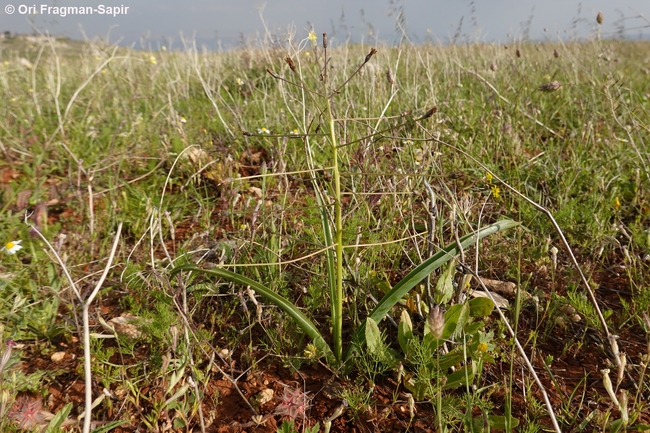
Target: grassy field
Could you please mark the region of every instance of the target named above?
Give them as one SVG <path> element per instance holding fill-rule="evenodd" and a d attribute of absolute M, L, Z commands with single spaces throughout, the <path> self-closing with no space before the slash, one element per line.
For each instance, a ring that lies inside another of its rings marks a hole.
<path fill-rule="evenodd" d="M 556 431 L 650 430 L 649 389 L 644 373 L 650 358 L 650 261 L 649 42 L 601 41 L 550 44 L 378 46 L 348 45 L 323 48 L 322 35 L 306 34 L 221 53 L 206 53 L 188 44 L 183 51 L 144 52 L 92 43 L 14 39 L 0 41 L 0 230 L 4 251 L 0 258 L 1 387 L 0 430 L 12 432 L 48 426 L 49 431 L 181 432 Z"/>

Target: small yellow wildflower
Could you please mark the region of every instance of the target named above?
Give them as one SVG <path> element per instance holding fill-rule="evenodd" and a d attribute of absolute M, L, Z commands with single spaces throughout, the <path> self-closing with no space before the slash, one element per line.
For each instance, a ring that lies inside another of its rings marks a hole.
<path fill-rule="evenodd" d="M 239 78 L 236 78 L 236 84 L 241 87 L 242 85 L 243 87 L 244 82 L 241 78 L 237 77 Z"/>
<path fill-rule="evenodd" d="M 4 68 L 5 67 L 9 66 L 9 62 L 8 61 L 4 61 L 3 64 Z"/>
<path fill-rule="evenodd" d="M 13 97 L 9 100 L 13 103 L 16 102 L 16 98 L 14 97 Z"/>
<path fill-rule="evenodd" d="M 149 63 L 153 64 L 154 65 L 158 64 L 157 63 L 157 62 L 156 58 L 152 55 L 149 59 Z"/>
<path fill-rule="evenodd" d="M 187 123 L 187 119 L 183 116 L 181 116 L 180 121 L 180 122 L 184 124 Z"/>
<path fill-rule="evenodd" d="M 614 201 L 614 207 L 616 211 L 619 211 L 621 207 L 621 205 L 620 201 L 618 197 L 616 197 Z"/>
<path fill-rule="evenodd" d="M 259 128 L 257 131 L 258 134 L 268 134 L 272 133 L 265 127 L 261 127 L 263 128 Z"/>
<path fill-rule="evenodd" d="M 488 183 L 492 183 L 493 177 L 493 176 L 490 172 L 486 172 L 486 180 Z"/>
<path fill-rule="evenodd" d="M 483 353 L 486 353 L 488 349 L 488 344 L 484 342 L 480 343 L 479 343 L 477 347 L 478 350 Z"/>
<path fill-rule="evenodd" d="M 311 42 L 314 43 L 317 41 L 317 36 L 315 32 L 311 31 L 310 31 L 307 39 Z"/>
<path fill-rule="evenodd" d="M 304 351 L 304 356 L 310 359 L 314 359 L 316 358 L 318 354 L 318 350 L 316 346 L 310 343 L 306 346 L 306 347 Z"/>
<path fill-rule="evenodd" d="M 161 48 L 162 51 L 166 51 L 167 50 L 166 46 L 163 45 Z"/>
<path fill-rule="evenodd" d="M 499 199 L 501 198 L 500 193 L 500 189 L 498 186 L 494 185 L 491 188 L 491 192 L 495 199 Z"/>
<path fill-rule="evenodd" d="M 21 244 L 22 240 L 18 240 L 14 241 L 11 241 L 5 244 L 5 246 L 1 249 L 7 253 L 7 254 L 12 255 L 16 254 L 19 250 L 23 248 L 20 244 Z"/>
<path fill-rule="evenodd" d="M 293 129 L 290 133 L 290 135 L 297 135 L 299 134 L 299 130 L 297 128 Z"/>

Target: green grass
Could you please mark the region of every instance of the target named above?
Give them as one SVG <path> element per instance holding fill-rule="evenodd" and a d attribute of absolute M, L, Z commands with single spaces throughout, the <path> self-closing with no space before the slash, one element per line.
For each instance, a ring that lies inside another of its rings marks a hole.
<path fill-rule="evenodd" d="M 0 60 L 0 176 L 0 231 L 3 243 L 21 238 L 24 248 L 15 255 L 0 256 L 0 321 L 5 325 L 2 336 L 44 353 L 63 351 L 82 357 L 79 306 L 51 253 L 24 222 L 35 225 L 55 247 L 83 294 L 91 292 L 106 262 L 117 225 L 124 223 L 117 258 L 91 313 L 91 333 L 113 335 L 99 323 L 129 312 L 141 318 L 142 336 L 93 339 L 93 379 L 119 396 L 120 404 L 105 398 L 92 415 L 112 420 L 144 416 L 141 427 L 154 428 L 161 412 L 170 410 L 175 428 L 204 427 L 225 400 L 210 385 L 225 373 L 234 378 L 245 371 L 268 373 L 270 358 L 291 366 L 318 366 L 317 356 L 309 356 L 309 340 L 288 316 L 243 287 L 199 276 L 177 278 L 168 272 L 177 265 L 225 266 L 287 298 L 329 338 L 329 275 L 315 185 L 329 205 L 336 196 L 332 171 L 330 130 L 325 101 L 302 91 L 284 58 L 291 56 L 306 87 L 325 94 L 341 86 L 363 61 L 371 46 L 347 45 L 328 49 L 327 88 L 321 83 L 323 48 L 308 39 L 221 53 L 142 52 L 90 43 L 1 41 Z M 614 311 L 607 320 L 628 360 L 627 371 L 641 390 L 638 394 L 627 378 L 620 387 L 630 392 L 630 424 L 648 424 L 649 414 L 637 404 L 648 390 L 641 371 L 644 335 L 650 328 L 643 315 L 649 304 L 650 205 L 649 98 L 643 60 L 650 52 L 649 43 L 593 40 L 584 43 L 381 47 L 371 61 L 331 99 L 341 182 L 344 336 L 347 340 L 395 283 L 428 258 L 427 231 L 432 229 L 435 251 L 503 217 L 522 222 L 522 228 L 490 237 L 463 251 L 465 265 L 486 277 L 517 282 L 533 297 L 521 295 L 521 312 L 506 311 L 528 353 L 576 358 L 572 348 L 583 347 L 600 360 L 576 377 L 602 378 L 607 344 L 598 349 L 587 334 L 605 335 L 578 275 L 548 218 L 493 179 L 470 159 L 439 142 L 452 144 L 480 161 L 494 174 L 551 212 L 566 235 L 604 311 Z M 505 380 L 489 361 L 462 391 L 441 391 L 445 408 L 455 400 L 467 402 L 442 411 L 450 431 L 479 424 L 473 407 L 494 419 L 502 415 L 503 394 L 526 392 L 526 398 L 513 396 L 513 414 L 526 432 L 549 424 L 545 406 L 531 397 L 536 385 L 516 367 Z M 379 411 L 374 390 L 400 369 L 389 362 L 375 373 L 367 356 L 356 364 L 357 381 L 334 376 L 353 406 L 343 418 L 357 423 Z M 601 390 L 587 396 L 549 385 L 548 392 L 562 395 L 563 408 L 580 405 L 580 420 L 560 419 L 566 429 L 587 419 L 595 429 L 621 417 L 619 410 L 601 406 L 597 414 L 585 401 L 610 398 Z M 495 331 L 493 356 L 507 365 L 519 365 L 509 335 L 494 313 L 487 326 Z M 389 315 L 398 322 L 403 308 L 423 323 L 417 308 L 427 310 L 425 289 L 417 285 Z M 386 320 L 379 323 L 387 347 L 398 353 L 397 329 Z M 432 228 L 425 179 L 435 191 L 437 215 Z M 397 381 L 391 411 L 404 402 L 403 378 Z M 437 412 L 435 397 L 417 402 L 424 413 Z M 563 84 L 559 90 L 544 93 L 537 88 L 554 80 Z M 3 385 L 14 397 L 19 389 L 4 373 Z M 581 320 L 561 320 L 569 303 Z M 430 118 L 409 123 L 435 105 L 438 111 Z M 554 270 L 549 248 L 560 249 Z M 80 365 L 69 366 L 78 379 L 84 375 Z M 40 385 L 45 390 L 54 380 L 45 374 Z M 259 416 L 272 416 L 272 408 L 261 406 Z M 306 419 L 309 426 L 326 419 Z M 313 153 L 307 154 L 306 133 Z M 272 134 L 256 134 L 263 127 Z"/>

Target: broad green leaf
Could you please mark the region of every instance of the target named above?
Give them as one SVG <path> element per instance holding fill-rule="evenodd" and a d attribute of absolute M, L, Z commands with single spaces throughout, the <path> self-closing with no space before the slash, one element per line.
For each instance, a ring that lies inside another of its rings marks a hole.
<path fill-rule="evenodd" d="M 384 294 L 388 293 L 391 289 L 390 283 L 384 279 L 382 278 L 375 277 L 371 279 L 370 284 L 374 287 L 378 289 Z"/>
<path fill-rule="evenodd" d="M 482 298 L 481 297 L 472 299 L 468 302 L 470 309 L 470 317 L 480 317 L 489 316 L 492 312 L 494 308 L 494 304 L 492 300 L 488 298 Z"/>
<path fill-rule="evenodd" d="M 413 327 L 411 319 L 408 310 L 404 309 L 401 314 L 400 322 L 398 328 L 398 341 L 401 348 L 405 356 L 408 356 L 409 352 L 410 341 L 414 338 L 413 331 Z"/>
<path fill-rule="evenodd" d="M 317 423 L 312 427 L 311 428 L 305 427 L 303 427 L 305 432 L 306 433 L 318 433 L 320 430 L 320 425 L 321 424 Z"/>
<path fill-rule="evenodd" d="M 505 416 L 489 415 L 488 418 L 491 427 L 500 430 L 505 430 L 508 425 L 512 428 L 519 426 L 519 419 L 512 417 L 509 418 L 509 424 L 507 418 Z"/>
<path fill-rule="evenodd" d="M 46 428 L 45 433 L 58 433 L 60 430 L 62 425 L 67 418 L 71 411 L 72 407 L 72 403 L 68 403 L 60 410 L 57 413 L 51 420 Z"/>
<path fill-rule="evenodd" d="M 471 323 L 465 327 L 464 332 L 467 335 L 473 335 L 477 333 L 479 331 L 485 328 L 485 324 L 481 321 L 477 321 L 479 322 L 475 322 Z"/>
<path fill-rule="evenodd" d="M 439 360 L 435 360 L 440 370 L 445 371 L 455 365 L 461 363 L 464 359 L 464 354 L 460 351 L 455 351 L 450 353 L 440 356 Z"/>
<path fill-rule="evenodd" d="M 366 342 L 369 352 L 373 354 L 377 354 L 381 352 L 382 346 L 381 333 L 378 326 L 376 322 L 370 318 L 370 319 L 366 321 L 365 332 Z"/>
<path fill-rule="evenodd" d="M 423 336 L 423 343 L 427 349 L 430 354 L 435 354 L 437 349 L 445 343 L 444 334 L 443 332 L 443 338 L 438 339 L 434 337 L 432 333 L 429 333 Z"/>
<path fill-rule="evenodd" d="M 443 389 L 454 389 L 460 386 L 464 386 L 465 385 L 473 380 L 473 374 L 471 370 L 468 366 L 463 366 L 453 373 L 447 376 L 447 381 L 443 387 Z"/>
<path fill-rule="evenodd" d="M 171 274 L 173 276 L 182 271 L 194 272 L 217 276 L 246 287 L 249 286 L 268 301 L 276 305 L 294 319 L 300 327 L 311 339 L 320 352 L 325 354 L 330 365 L 335 365 L 336 361 L 334 354 L 323 338 L 318 329 L 299 309 L 286 299 L 264 285 L 239 274 L 223 269 L 218 268 L 210 269 L 202 269 L 195 265 L 182 265 L 172 269 Z"/>
<path fill-rule="evenodd" d="M 456 268 L 456 262 L 452 259 L 446 266 L 439 278 L 436 285 L 434 296 L 435 302 L 439 304 L 447 304 L 452 298 L 454 294 L 454 288 L 453 284 Z"/>
<path fill-rule="evenodd" d="M 416 401 L 420 401 L 425 399 L 431 391 L 431 385 L 429 381 L 420 379 L 414 377 L 404 381 L 404 386 L 412 393 L 413 397 Z"/>
<path fill-rule="evenodd" d="M 488 415 L 487 417 L 490 427 L 497 430 L 508 430 L 508 420 L 505 416 Z M 473 431 L 477 431 L 478 432 L 483 431 L 484 422 L 483 417 L 473 417 L 472 420 Z M 511 417 L 510 418 L 509 428 L 513 428 L 518 426 L 519 422 L 517 418 Z"/>
<path fill-rule="evenodd" d="M 621 431 L 621 429 L 625 430 L 624 425 L 624 420 L 622 419 L 618 419 L 607 424 L 606 427 L 606 431 L 616 433 L 620 431 Z"/>
<path fill-rule="evenodd" d="M 463 331 L 468 323 L 470 309 L 467 303 L 453 305 L 445 314 L 445 326 L 443 332 L 443 338 L 448 339 L 458 335 Z"/>
<path fill-rule="evenodd" d="M 431 273 L 460 253 L 460 249 L 457 243 L 452 243 L 425 261 L 414 269 L 405 277 L 396 284 L 391 291 L 386 294 L 379 302 L 370 315 L 378 324 L 398 302 L 414 287 L 418 284 Z M 496 222 L 474 233 L 467 235 L 460 239 L 460 244 L 463 249 L 469 248 L 479 240 L 489 235 L 497 232 L 515 227 L 520 224 L 512 220 L 507 219 Z M 344 361 L 349 360 L 352 354 L 360 348 L 354 344 L 348 347 L 344 357 Z M 365 327 L 362 325 L 356 331 L 352 341 L 358 341 L 362 339 Z"/>
<path fill-rule="evenodd" d="M 650 425 L 642 424 L 637 424 L 633 425 L 634 428 L 635 429 L 638 431 L 650 431 Z"/>

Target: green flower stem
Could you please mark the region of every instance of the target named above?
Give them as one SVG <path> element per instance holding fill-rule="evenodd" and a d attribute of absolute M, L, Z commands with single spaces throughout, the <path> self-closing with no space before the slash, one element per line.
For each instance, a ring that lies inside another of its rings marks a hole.
<path fill-rule="evenodd" d="M 340 173 L 338 165 L 338 155 L 337 142 L 334 128 L 335 124 L 331 106 L 331 99 L 327 99 L 327 111 L 329 119 L 330 138 L 332 150 L 335 205 L 335 240 L 336 262 L 336 289 L 334 295 L 331 300 L 332 304 L 332 320 L 334 351 L 336 360 L 340 362 L 342 358 L 342 344 L 343 290 L 343 252 L 341 194 Z"/>

